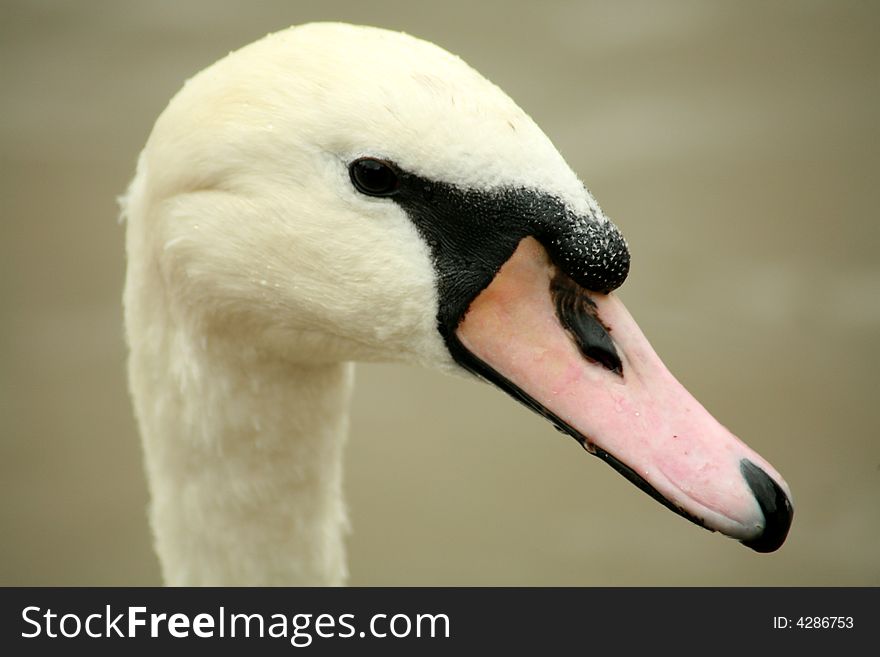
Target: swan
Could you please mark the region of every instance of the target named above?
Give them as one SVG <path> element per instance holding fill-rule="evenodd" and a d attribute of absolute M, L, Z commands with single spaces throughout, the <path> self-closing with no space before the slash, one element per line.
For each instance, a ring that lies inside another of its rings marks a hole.
<path fill-rule="evenodd" d="M 157 119 L 121 204 L 126 230 L 127 271 L 123 298 L 130 392 L 142 442 L 150 499 L 149 518 L 164 581 L 171 585 L 341 585 L 347 580 L 344 540 L 349 527 L 343 495 L 342 461 L 355 361 L 407 362 L 485 380 L 535 410 L 675 513 L 764 553 L 777 549 L 785 539 L 792 517 L 790 488 L 772 466 L 718 423 L 669 373 L 613 291 L 629 273 L 629 253 L 623 237 L 542 131 L 508 96 L 457 57 L 428 42 L 380 28 L 317 22 L 282 30 L 230 54 L 188 80 Z"/>

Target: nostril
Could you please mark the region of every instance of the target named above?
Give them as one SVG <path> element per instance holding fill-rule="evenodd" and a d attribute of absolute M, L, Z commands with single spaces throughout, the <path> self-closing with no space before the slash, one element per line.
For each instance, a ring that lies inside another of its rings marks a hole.
<path fill-rule="evenodd" d="M 598 363 L 607 369 L 622 376 L 622 363 L 607 329 L 598 318 L 595 304 L 583 289 L 559 271 L 551 281 L 551 293 L 555 304 L 557 317 L 565 330 L 570 334 L 581 353 L 587 358 Z"/>
<path fill-rule="evenodd" d="M 740 469 L 743 476 L 750 488 L 764 516 L 765 524 L 763 532 L 754 539 L 740 541 L 745 545 L 758 552 L 771 552 L 776 550 L 785 542 L 793 517 L 793 508 L 788 497 L 781 487 L 759 467 L 747 459 L 743 459 L 740 463 Z"/>

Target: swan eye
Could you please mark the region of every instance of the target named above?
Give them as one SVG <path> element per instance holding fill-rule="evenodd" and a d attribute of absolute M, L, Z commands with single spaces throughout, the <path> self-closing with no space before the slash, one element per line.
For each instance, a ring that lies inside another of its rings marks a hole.
<path fill-rule="evenodd" d="M 399 178 L 396 168 L 388 162 L 374 158 L 361 158 L 352 162 L 349 167 L 349 171 L 352 183 L 360 192 L 372 196 L 388 196 L 397 192 L 399 187 Z"/>

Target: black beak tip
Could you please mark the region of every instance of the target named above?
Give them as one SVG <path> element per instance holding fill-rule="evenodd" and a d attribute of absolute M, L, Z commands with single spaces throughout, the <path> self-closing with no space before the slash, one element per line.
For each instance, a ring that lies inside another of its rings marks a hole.
<path fill-rule="evenodd" d="M 793 516 L 793 507 L 788 497 L 781 487 L 759 467 L 747 459 L 743 459 L 740 464 L 741 472 L 753 493 L 764 516 L 765 522 L 764 531 L 758 536 L 752 539 L 740 541 L 746 546 L 758 552 L 765 553 L 776 551 L 783 544 L 788 534 Z"/>

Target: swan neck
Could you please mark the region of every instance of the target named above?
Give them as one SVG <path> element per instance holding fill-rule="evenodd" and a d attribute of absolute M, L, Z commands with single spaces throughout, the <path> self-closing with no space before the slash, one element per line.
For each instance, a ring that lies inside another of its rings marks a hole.
<path fill-rule="evenodd" d="M 132 349 L 130 364 L 131 386 L 142 434 L 148 481 L 152 499 L 150 517 L 164 578 L 170 585 L 343 585 L 347 576 L 344 545 L 347 523 L 342 491 L 342 463 L 353 371 L 351 363 L 304 366 L 278 361 L 233 344 L 208 345 L 179 333 L 162 340 L 160 349 Z"/>

